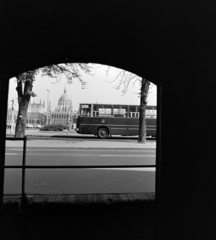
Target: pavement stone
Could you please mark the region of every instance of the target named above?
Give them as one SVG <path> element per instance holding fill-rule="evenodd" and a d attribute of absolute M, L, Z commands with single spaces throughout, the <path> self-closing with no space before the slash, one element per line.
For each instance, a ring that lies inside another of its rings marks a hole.
<path fill-rule="evenodd" d="M 154 192 L 150 192 L 148 193 L 134 193 L 112 194 L 83 194 L 69 195 L 71 194 L 65 195 L 56 194 L 52 195 L 27 195 L 27 202 L 30 204 L 35 204 L 44 205 L 52 203 L 56 203 L 77 205 L 88 204 L 86 205 L 93 204 L 103 204 L 108 205 L 117 203 L 121 202 L 128 203 L 132 202 L 149 201 L 154 201 L 155 199 L 155 194 Z M 4 204 L 17 204 L 17 206 L 20 206 L 21 202 L 21 196 L 17 195 L 5 195 L 4 198 Z"/>

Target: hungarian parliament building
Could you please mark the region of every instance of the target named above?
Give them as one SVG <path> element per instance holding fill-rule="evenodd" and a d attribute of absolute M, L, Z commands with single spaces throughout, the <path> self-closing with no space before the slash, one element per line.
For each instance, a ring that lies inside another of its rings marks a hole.
<path fill-rule="evenodd" d="M 61 124 L 69 126 L 69 128 L 72 128 L 72 124 L 73 124 L 76 117 L 76 112 L 73 112 L 72 104 L 72 100 L 67 96 L 66 89 L 64 89 L 64 91 L 63 95 L 59 98 L 58 103 L 58 104 L 53 112 L 51 109 L 51 101 L 48 102 L 48 107 L 46 106 L 44 100 L 42 103 L 41 99 L 37 104 L 34 100 L 33 104 L 30 100 L 28 107 L 27 117 L 26 124 L 36 125 L 38 124 L 42 126 L 53 124 Z M 7 120 L 7 124 L 15 124 L 16 122 L 18 112 L 17 111 L 12 108 L 14 108 L 12 104 L 8 107 Z"/>

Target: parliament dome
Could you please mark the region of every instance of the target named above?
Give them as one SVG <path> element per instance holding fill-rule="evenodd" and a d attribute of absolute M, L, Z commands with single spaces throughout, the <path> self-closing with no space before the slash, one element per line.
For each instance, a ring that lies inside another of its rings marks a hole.
<path fill-rule="evenodd" d="M 71 101 L 66 93 L 66 88 L 64 91 L 64 94 L 60 97 L 58 101 L 58 105 L 62 105 L 66 103 L 71 102 Z"/>
<path fill-rule="evenodd" d="M 60 97 L 58 101 L 58 105 L 56 109 L 58 111 L 67 111 L 71 110 L 72 106 L 72 102 L 71 100 L 66 93 L 66 89 L 64 89 L 64 94 Z"/>

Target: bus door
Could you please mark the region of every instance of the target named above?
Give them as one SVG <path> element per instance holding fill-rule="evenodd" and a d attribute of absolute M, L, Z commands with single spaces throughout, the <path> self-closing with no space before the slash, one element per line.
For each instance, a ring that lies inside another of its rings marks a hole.
<path fill-rule="evenodd" d="M 126 135 L 124 136 L 128 135 L 128 120 L 127 118 L 119 117 L 115 117 L 114 119 L 114 117 L 110 119 L 110 123 L 109 126 L 111 135 Z"/>
<path fill-rule="evenodd" d="M 130 106 L 128 114 L 128 135 L 138 135 L 139 133 L 139 106 Z"/>
<path fill-rule="evenodd" d="M 128 106 L 118 105 L 113 105 L 112 114 L 111 123 L 109 127 L 110 127 L 111 136 L 112 135 L 126 135 L 124 136 L 128 135 L 128 118 L 126 117 L 127 107 Z"/>

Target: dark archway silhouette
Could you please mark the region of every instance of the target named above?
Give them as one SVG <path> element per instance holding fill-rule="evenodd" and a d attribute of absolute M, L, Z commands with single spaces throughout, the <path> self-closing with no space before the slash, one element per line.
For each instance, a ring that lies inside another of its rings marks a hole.
<path fill-rule="evenodd" d="M 7 99 L 7 83 L 10 77 L 25 71 L 54 63 L 65 62 L 94 62 L 118 67 L 133 72 L 150 80 L 158 86 L 158 107 L 159 111 L 158 126 L 157 161 L 158 166 L 156 195 L 158 224 L 156 230 L 158 239 L 210 239 L 215 232 L 214 227 L 214 207 L 216 200 L 213 193 L 215 188 L 215 152 L 214 133 L 216 119 L 213 113 L 215 106 L 215 32 L 213 7 L 207 3 L 186 3 L 182 1 L 173 2 L 153 1 L 144 1 L 132 2 L 118 1 L 113 4 L 109 1 L 103 4 L 99 1 L 46 1 L 42 0 L 21 2 L 12 0 L 5 3 L 2 9 L 2 39 L 0 97 L 2 108 L 0 123 L 1 136 L 0 145 L 1 159 L 4 158 L 5 136 L 5 126 Z"/>

